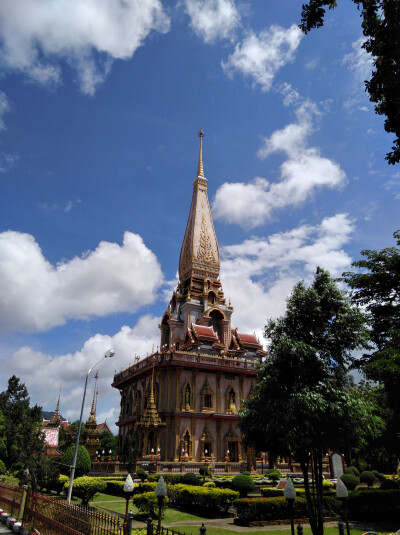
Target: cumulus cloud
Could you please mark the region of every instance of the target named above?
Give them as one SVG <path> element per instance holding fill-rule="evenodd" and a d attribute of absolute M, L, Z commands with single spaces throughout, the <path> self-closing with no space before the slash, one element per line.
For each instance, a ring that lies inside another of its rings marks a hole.
<path fill-rule="evenodd" d="M 236 44 L 234 52 L 228 59 L 226 63 L 222 62 L 223 69 L 231 76 L 237 71 L 252 78 L 254 85 L 259 85 L 263 91 L 268 91 L 271 87 L 274 78 L 278 70 L 290 61 L 293 61 L 295 52 L 300 43 L 302 37 L 302 33 L 298 26 L 294 24 L 288 29 L 273 24 L 269 29 L 261 31 L 258 35 L 252 32 L 240 43 Z"/>
<path fill-rule="evenodd" d="M 285 300 L 289 296 L 294 285 L 300 280 L 310 282 L 317 266 L 328 269 L 333 276 L 338 276 L 350 266 L 351 258 L 343 249 L 354 231 L 354 224 L 347 214 L 338 214 L 324 219 L 318 225 L 302 225 L 286 232 L 280 232 L 267 237 L 255 237 L 234 245 L 226 246 L 221 249 L 221 278 L 226 296 L 231 299 L 234 309 L 233 322 L 243 332 L 255 332 L 262 337 L 262 327 L 268 318 L 274 318 L 283 314 L 286 306 Z"/>
<path fill-rule="evenodd" d="M 97 85 L 103 81 L 110 68 L 112 60 L 130 58 L 152 30 L 163 32 L 169 31 L 170 22 L 164 11 L 160 0 L 83 0 L 78 2 L 45 0 L 20 0 L 16 2 L 0 2 L 0 60 L 7 68 L 23 73 L 29 78 L 41 84 L 52 84 L 59 83 L 61 76 L 59 60 L 63 59 L 77 71 L 82 91 L 88 94 L 94 94 Z"/>
<path fill-rule="evenodd" d="M 202 38 L 207 43 L 211 43 L 219 39 L 227 39 L 231 38 L 235 29 L 240 24 L 240 16 L 233 0 L 184 0 L 183 3 L 185 9 L 191 20 L 191 25 L 196 35 Z"/>
<path fill-rule="evenodd" d="M 6 112 L 10 111 L 10 107 L 6 94 L 2 91 L 0 91 L 0 130 L 3 130 L 5 127 L 4 120 L 3 118 Z"/>
<path fill-rule="evenodd" d="M 154 340 L 159 340 L 159 331 L 158 326 L 160 319 L 149 314 L 141 317 L 134 327 L 123 326 L 119 332 L 112 336 L 97 334 L 88 339 L 78 352 L 59 355 L 50 355 L 36 350 L 28 346 L 21 347 L 10 355 L 2 363 L 2 372 L 5 376 L 16 375 L 26 384 L 33 403 L 37 403 L 46 410 L 55 409 L 60 386 L 62 386 L 61 407 L 61 412 L 63 416 L 72 420 L 78 419 L 82 400 L 85 378 L 88 371 L 95 363 L 99 361 L 108 349 L 113 348 L 116 355 L 110 359 L 104 359 L 98 369 L 98 391 L 97 422 L 101 422 L 107 419 L 110 426 L 118 419 L 120 397 L 118 391 L 110 386 L 113 380 L 114 372 L 133 364 L 135 360 L 135 355 L 145 356 L 151 353 Z M 94 377 L 98 367 L 94 367 L 88 385 L 84 419 L 88 418 L 94 389 Z"/>
<path fill-rule="evenodd" d="M 164 281 L 160 266 L 155 255 L 145 246 L 141 236 L 125 231 L 122 247 L 118 243 L 100 242 L 97 248 L 71 260 L 60 262 L 56 267 L 47 261 L 33 236 L 13 231 L 0 233 L 0 331 L 39 332 L 64 324 L 69 318 L 86 320 L 96 316 L 101 317 L 118 312 L 135 312 L 142 306 L 155 301 L 157 290 Z"/>
<path fill-rule="evenodd" d="M 269 138 L 265 138 L 263 145 L 258 152 L 258 156 L 263 159 L 276 152 L 283 152 L 288 158 L 281 164 L 279 181 L 271 183 L 264 178 L 255 178 L 251 183 L 225 183 L 217 190 L 213 203 L 213 209 L 214 217 L 229 223 L 235 223 L 247 228 L 254 228 L 272 217 L 274 211 L 290 206 L 295 206 L 301 204 L 316 190 L 324 187 L 333 188 L 341 187 L 345 180 L 345 174 L 337 163 L 321 155 L 320 150 L 315 147 L 308 147 L 308 137 L 316 128 L 315 124 L 320 114 L 317 106 L 309 101 L 305 101 L 297 108 L 296 113 L 297 122 L 288 125 L 281 130 L 275 131 Z"/>

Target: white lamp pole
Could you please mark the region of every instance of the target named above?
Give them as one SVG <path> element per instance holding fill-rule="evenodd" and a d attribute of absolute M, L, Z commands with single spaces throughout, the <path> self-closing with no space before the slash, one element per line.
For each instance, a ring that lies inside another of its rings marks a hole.
<path fill-rule="evenodd" d="M 83 414 L 86 392 L 88 379 L 89 375 L 93 368 L 97 366 L 103 359 L 113 357 L 115 353 L 111 348 L 104 355 L 98 362 L 89 369 L 86 376 L 83 396 L 80 417 L 76 441 L 75 449 L 72 466 L 71 465 L 69 487 L 67 497 L 67 504 L 71 503 L 72 490 L 75 473 L 77 458 L 79 443 Z"/>

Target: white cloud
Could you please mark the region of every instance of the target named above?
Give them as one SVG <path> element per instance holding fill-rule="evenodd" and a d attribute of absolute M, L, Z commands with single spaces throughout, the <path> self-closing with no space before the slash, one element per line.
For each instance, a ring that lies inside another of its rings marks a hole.
<path fill-rule="evenodd" d="M 88 94 L 93 94 L 97 85 L 103 81 L 109 70 L 112 59 L 129 59 L 144 41 L 151 31 L 165 32 L 169 30 L 170 22 L 164 11 L 160 0 L 83 0 L 79 1 L 59 0 L 20 0 L 16 2 L 6 0 L 0 3 L 0 61 L 9 69 L 21 72 L 42 85 L 58 83 L 61 77 L 60 67 L 58 62 L 61 58 L 76 69 L 82 91 Z"/>
<path fill-rule="evenodd" d="M 355 226 L 346 213 L 325 218 L 319 225 L 303 225 L 286 232 L 282 232 L 266 237 L 248 239 L 239 244 L 223 247 L 221 251 L 221 277 L 225 295 L 230 299 L 234 307 L 233 322 L 243 332 L 255 331 L 261 337 L 263 326 L 268 318 L 274 318 L 283 314 L 286 306 L 285 301 L 290 294 L 295 283 L 302 279 L 310 283 L 317 266 L 328 269 L 333 276 L 338 276 L 350 266 L 352 260 L 342 247 L 349 240 Z"/>
<path fill-rule="evenodd" d="M 142 306 L 155 300 L 157 290 L 164 281 L 160 266 L 155 256 L 145 245 L 141 237 L 129 232 L 125 232 L 122 247 L 116 243 L 100 242 L 97 248 L 69 261 L 64 261 L 54 266 L 45 259 L 39 246 L 32 235 L 11 231 L 0 233 L 0 331 L 34 332 L 47 330 L 55 326 L 64 324 L 68 319 L 88 319 L 95 316 L 101 317 L 118 312 L 134 312 Z"/>
<path fill-rule="evenodd" d="M 191 25 L 196 34 L 200 37 L 207 43 L 211 43 L 218 39 L 227 39 L 231 38 L 235 29 L 240 24 L 240 16 L 233 0 L 183 0 L 185 9 L 191 20 Z"/>
<path fill-rule="evenodd" d="M 307 138 L 315 129 L 315 121 L 321 115 L 315 104 L 305 100 L 296 110 L 297 122 L 288 125 L 281 130 L 277 130 L 268 138 L 264 138 L 264 143 L 258 152 L 259 157 L 263 159 L 275 152 L 282 152 L 286 154 L 287 158 L 280 167 L 280 180 L 272 184 L 263 178 L 255 178 L 251 183 L 225 183 L 217 190 L 213 203 L 213 211 L 215 219 L 238 224 L 246 228 L 254 228 L 272 217 L 274 211 L 290 206 L 296 206 L 304 202 L 309 196 L 322 187 L 337 188 L 343 186 L 345 179 L 345 174 L 337 163 L 321 155 L 319 149 L 315 147 L 307 147 Z"/>
<path fill-rule="evenodd" d="M 72 420 L 78 419 L 82 401 L 85 378 L 88 371 L 104 354 L 108 349 L 113 348 L 116 355 L 111 359 L 104 359 L 99 369 L 97 418 L 98 424 L 107 418 L 110 426 L 118 419 L 120 398 L 118 391 L 111 387 L 114 372 L 133 364 L 136 353 L 142 357 L 151 353 L 154 341 L 159 339 L 159 331 L 158 326 L 160 319 L 149 314 L 141 317 L 134 327 L 123 326 L 120 331 L 113 336 L 97 334 L 88 339 L 80 350 L 75 352 L 61 355 L 49 355 L 27 346 L 22 347 L 15 351 L 2 362 L 2 372 L 4 376 L 17 375 L 27 386 L 32 402 L 41 406 L 46 410 L 55 409 L 60 386 L 62 386 L 61 405 L 61 412 L 63 416 Z M 84 420 L 88 417 L 93 396 L 94 386 L 94 378 L 97 367 L 94 367 L 89 378 L 85 407 Z"/>
<path fill-rule="evenodd" d="M 275 25 L 257 34 L 252 32 L 242 42 L 236 44 L 234 53 L 229 57 L 226 63 L 222 62 L 223 69 L 231 76 L 237 71 L 253 78 L 254 85 L 260 85 L 263 91 L 268 91 L 271 87 L 274 78 L 277 71 L 286 64 L 294 59 L 294 54 L 301 41 L 302 33 L 298 26 L 294 24 L 288 29 Z"/>
<path fill-rule="evenodd" d="M 352 51 L 343 57 L 342 64 L 345 65 L 352 74 L 352 83 L 350 89 L 350 97 L 344 101 L 344 107 L 351 113 L 356 108 L 362 111 L 368 111 L 369 107 L 359 104 L 367 102 L 367 97 L 365 91 L 364 81 L 370 78 L 373 66 L 373 61 L 371 55 L 361 48 L 366 39 L 362 37 L 352 43 Z"/>
<path fill-rule="evenodd" d="M 0 130 L 4 130 L 5 126 L 3 118 L 4 114 L 10 110 L 10 106 L 6 95 L 3 91 L 0 91 Z"/>

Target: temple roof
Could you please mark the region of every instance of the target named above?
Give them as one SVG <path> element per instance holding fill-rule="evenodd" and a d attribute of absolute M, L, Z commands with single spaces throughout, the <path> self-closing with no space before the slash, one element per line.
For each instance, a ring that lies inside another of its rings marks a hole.
<path fill-rule="evenodd" d="M 215 332 L 212 327 L 204 326 L 193 324 L 192 327 L 192 331 L 194 332 L 195 336 L 198 340 L 218 341 L 218 338 Z"/>
<path fill-rule="evenodd" d="M 220 262 L 219 249 L 210 209 L 207 192 L 207 180 L 204 176 L 202 157 L 202 139 L 204 135 L 201 129 L 199 133 L 200 139 L 200 147 L 197 177 L 193 185 L 193 195 L 186 229 L 180 255 L 179 266 L 179 277 L 181 282 L 183 282 L 193 275 L 208 276 L 215 279 L 219 277 Z"/>

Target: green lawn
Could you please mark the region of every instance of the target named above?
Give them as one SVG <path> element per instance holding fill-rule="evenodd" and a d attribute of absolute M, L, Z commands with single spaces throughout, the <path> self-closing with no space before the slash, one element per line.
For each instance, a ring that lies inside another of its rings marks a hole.
<path fill-rule="evenodd" d="M 268 530 L 268 526 L 267 528 L 249 532 L 252 535 L 291 535 L 290 529 Z M 186 535 L 199 535 L 199 526 L 188 526 L 178 525 L 180 526 L 171 527 L 171 529 L 175 529 L 180 532 Z M 206 530 L 206 535 L 227 535 L 233 533 L 233 531 L 229 529 L 223 529 L 215 527 L 208 526 Z M 338 528 L 324 528 L 324 535 L 338 535 Z M 352 529 L 351 531 L 351 535 L 362 535 L 364 531 L 360 530 Z M 311 528 L 304 528 L 303 535 L 312 535 Z M 240 535 L 240 532 L 234 532 L 239 535 Z"/>

